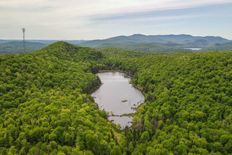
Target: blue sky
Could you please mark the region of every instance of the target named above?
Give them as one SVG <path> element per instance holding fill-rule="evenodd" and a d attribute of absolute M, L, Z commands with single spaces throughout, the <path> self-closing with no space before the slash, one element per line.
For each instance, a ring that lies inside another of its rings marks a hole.
<path fill-rule="evenodd" d="M 28 39 L 99 39 L 111 37 L 119 35 L 144 34 L 152 35 L 169 34 L 187 34 L 205 36 L 209 35 L 216 36 L 221 36 L 232 40 L 232 0 L 147 0 L 0 0 L 0 38 L 7 39 L 17 39 L 21 38 L 21 28 L 26 26 Z"/>

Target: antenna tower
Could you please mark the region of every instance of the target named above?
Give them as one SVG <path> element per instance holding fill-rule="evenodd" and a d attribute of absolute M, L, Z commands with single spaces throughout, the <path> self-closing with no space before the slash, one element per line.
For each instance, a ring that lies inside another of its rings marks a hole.
<path fill-rule="evenodd" d="M 24 54 L 26 52 L 25 39 L 25 35 L 26 29 L 24 28 L 22 28 L 23 36 L 23 44 Z"/>

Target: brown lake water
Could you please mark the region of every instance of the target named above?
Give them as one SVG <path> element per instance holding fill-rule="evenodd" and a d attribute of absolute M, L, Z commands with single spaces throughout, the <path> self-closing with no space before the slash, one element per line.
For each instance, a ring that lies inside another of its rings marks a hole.
<path fill-rule="evenodd" d="M 95 101 L 98 105 L 100 109 L 103 109 L 111 115 L 107 118 L 116 124 L 120 124 L 121 128 L 125 128 L 125 126 L 130 126 L 131 124 L 132 118 L 129 116 L 122 116 L 120 115 L 126 114 L 130 114 L 135 112 L 134 108 L 135 108 L 140 104 L 144 102 L 144 98 L 143 94 L 130 83 L 130 78 L 125 75 L 124 73 L 118 72 L 105 72 L 101 73 L 96 74 L 100 79 L 102 83 L 98 90 L 97 90 L 91 95 L 94 99 Z M 117 115 L 118 116 L 113 116 L 113 115 Z"/>

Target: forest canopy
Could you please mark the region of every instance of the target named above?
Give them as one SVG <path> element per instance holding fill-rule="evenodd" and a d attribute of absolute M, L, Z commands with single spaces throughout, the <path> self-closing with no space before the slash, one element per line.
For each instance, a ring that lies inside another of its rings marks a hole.
<path fill-rule="evenodd" d="M 41 50 L 25 54 L 0 55 L 0 154 L 76 154 L 117 155 L 124 154 L 141 155 L 145 154 L 152 155 L 176 155 L 213 154 L 217 155 L 226 154 L 232 154 L 232 57 L 232 53 L 228 52 L 183 53 L 161 54 L 152 54 L 114 49 L 102 49 L 98 50 L 89 48 L 77 47 L 64 42 L 57 42 Z M 132 126 L 122 130 L 107 120 L 107 113 L 98 108 L 89 94 L 101 84 L 95 73 L 102 69 L 121 70 L 132 75 L 132 83 L 144 93 L 146 100 L 137 110 L 134 116 Z"/>

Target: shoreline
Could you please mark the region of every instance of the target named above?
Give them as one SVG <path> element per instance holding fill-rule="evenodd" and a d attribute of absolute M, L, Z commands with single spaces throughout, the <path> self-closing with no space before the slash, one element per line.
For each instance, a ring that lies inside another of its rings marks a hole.
<path fill-rule="evenodd" d="M 139 107 L 145 103 L 146 99 L 144 94 L 141 89 L 132 82 L 134 77 L 133 75 L 128 72 L 121 70 L 98 70 L 97 72 L 93 73 L 96 77 L 97 75 L 97 79 L 100 81 L 98 85 L 93 89 L 92 90 L 90 94 L 90 95 L 94 102 L 97 106 L 100 109 L 98 110 L 103 110 L 106 114 L 108 120 L 110 121 L 109 118 L 112 117 L 128 117 L 132 119 L 133 121 L 133 117 L 134 115 L 137 111 Z M 111 112 L 104 111 L 106 110 L 104 109 L 99 107 L 98 103 L 95 102 L 95 98 L 97 97 L 92 96 L 101 86 L 103 84 L 98 75 L 96 74 L 103 73 L 108 73 L 106 72 L 113 73 L 117 73 L 115 72 L 122 73 L 124 77 L 124 78 L 128 78 L 129 80 L 129 84 L 131 85 L 141 93 L 143 97 L 143 100 L 138 104 L 134 107 L 133 108 L 133 113 L 129 113 L 119 114 L 121 115 L 114 114 Z M 130 126 L 132 125 L 128 126 L 128 127 L 132 127 Z"/>

